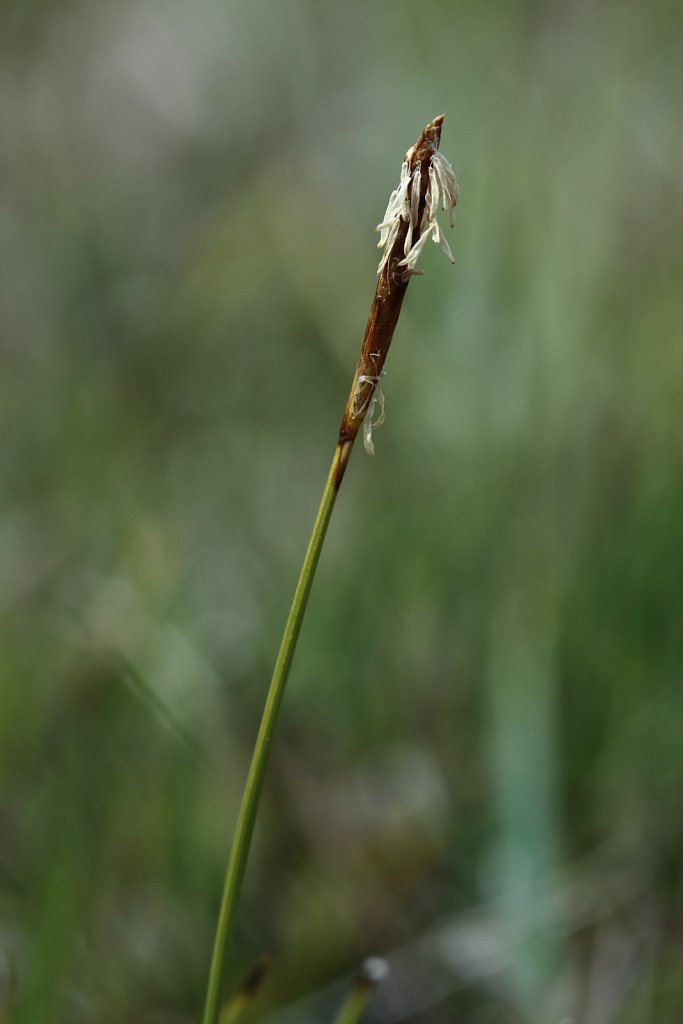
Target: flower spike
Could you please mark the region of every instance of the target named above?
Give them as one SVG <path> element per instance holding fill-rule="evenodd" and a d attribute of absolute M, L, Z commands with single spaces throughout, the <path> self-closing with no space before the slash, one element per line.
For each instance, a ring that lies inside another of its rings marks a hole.
<path fill-rule="evenodd" d="M 443 116 L 439 116 L 427 125 L 417 141 L 407 152 L 402 163 L 398 185 L 391 193 L 383 219 L 377 226 L 382 254 L 377 270 L 378 280 L 352 387 L 341 424 L 338 445 L 340 455 L 335 484 L 340 485 L 353 443 L 361 428 L 365 447 L 370 454 L 375 453 L 371 433 L 384 419 L 384 400 L 380 386 L 385 361 L 400 312 L 403 299 L 411 277 L 422 274 L 415 266 L 428 240 L 440 245 L 450 262 L 454 262 L 453 255 L 437 219 L 440 208 L 454 227 L 459 188 L 451 164 L 439 151 Z M 380 416 L 373 418 L 378 404 Z"/>

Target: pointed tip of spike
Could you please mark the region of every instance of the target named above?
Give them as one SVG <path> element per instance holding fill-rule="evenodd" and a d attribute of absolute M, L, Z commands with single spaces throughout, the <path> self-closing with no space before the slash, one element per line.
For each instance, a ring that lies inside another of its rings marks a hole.
<path fill-rule="evenodd" d="M 441 138 L 442 125 L 445 117 L 442 113 L 432 121 L 427 124 L 416 143 L 407 153 L 406 157 L 411 165 L 416 162 L 427 158 L 429 154 L 439 149 Z"/>

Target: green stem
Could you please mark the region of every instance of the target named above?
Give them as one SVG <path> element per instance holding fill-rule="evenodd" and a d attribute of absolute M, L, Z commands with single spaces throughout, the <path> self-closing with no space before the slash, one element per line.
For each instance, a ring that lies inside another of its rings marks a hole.
<path fill-rule="evenodd" d="M 362 1017 L 369 1002 L 371 994 L 371 986 L 361 984 L 355 986 L 348 996 L 334 1019 L 333 1024 L 358 1024 Z"/>
<path fill-rule="evenodd" d="M 350 449 L 349 443 L 336 448 L 316 517 L 285 627 L 264 708 L 238 816 L 227 868 L 212 957 L 203 1020 L 203 1024 L 216 1024 L 218 1018 L 221 982 L 226 946 L 232 925 L 244 875 L 274 728 L 318 561 Z"/>

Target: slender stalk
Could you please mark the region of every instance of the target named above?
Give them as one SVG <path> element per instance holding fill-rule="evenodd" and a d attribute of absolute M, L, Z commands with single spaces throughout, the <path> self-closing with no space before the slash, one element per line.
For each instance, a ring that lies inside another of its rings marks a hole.
<path fill-rule="evenodd" d="M 260 989 L 264 979 L 272 963 L 272 957 L 268 954 L 264 954 L 259 959 L 238 991 L 224 1006 L 220 1014 L 219 1024 L 235 1024 L 242 1019 L 252 1004 Z"/>
<path fill-rule="evenodd" d="M 338 491 L 341 447 L 337 446 L 320 502 L 282 638 L 257 736 L 236 825 L 227 868 L 213 951 L 203 1020 L 203 1024 L 215 1024 L 218 1016 L 220 996 L 220 984 L 226 944 L 230 933 L 243 879 L 273 732 L 315 572 Z"/>
<path fill-rule="evenodd" d="M 343 415 L 339 436 L 292 602 L 270 684 L 246 782 L 229 857 L 210 968 L 203 1024 L 217 1024 L 219 1010 L 221 978 L 226 948 L 242 884 L 274 728 L 325 535 L 356 436 L 363 425 L 365 448 L 372 453 L 371 433 L 373 425 L 372 416 L 383 368 L 410 278 L 417 273 L 415 263 L 428 236 L 439 242 L 453 259 L 434 216 L 441 200 L 453 219 L 458 187 L 449 164 L 438 152 L 443 115 L 431 122 L 406 154 L 399 187 L 392 195 L 380 232 L 380 246 L 385 248 L 378 270 L 378 280 L 349 397 Z"/>
<path fill-rule="evenodd" d="M 333 1024 L 359 1024 L 370 1000 L 374 987 L 380 983 L 388 974 L 388 967 L 386 961 L 377 957 L 370 957 L 363 965 L 355 982 L 334 1019 Z"/>
<path fill-rule="evenodd" d="M 334 1019 L 333 1024 L 358 1024 L 369 1003 L 372 990 L 370 985 L 362 982 L 356 984 L 345 1000 L 342 1006 Z"/>

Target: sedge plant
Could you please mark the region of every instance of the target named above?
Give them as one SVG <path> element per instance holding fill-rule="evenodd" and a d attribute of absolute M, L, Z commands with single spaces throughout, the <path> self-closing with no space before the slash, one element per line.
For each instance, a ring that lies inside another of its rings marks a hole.
<path fill-rule="evenodd" d="M 430 122 L 404 157 L 398 186 L 392 193 L 383 219 L 376 229 L 381 233 L 378 245 L 383 251 L 377 271 L 378 279 L 349 396 L 345 408 L 333 457 L 292 601 L 270 683 L 246 781 L 229 856 L 210 969 L 203 1024 L 218 1024 L 222 975 L 226 951 L 243 880 L 274 729 L 325 536 L 356 437 L 362 431 L 364 448 L 374 455 L 372 432 L 384 420 L 384 399 L 381 384 L 384 366 L 410 279 L 422 273 L 415 267 L 426 242 L 431 240 L 440 245 L 452 263 L 454 258 L 437 219 L 439 208 L 446 213 L 453 227 L 459 188 L 451 165 L 439 151 L 443 114 Z"/>

